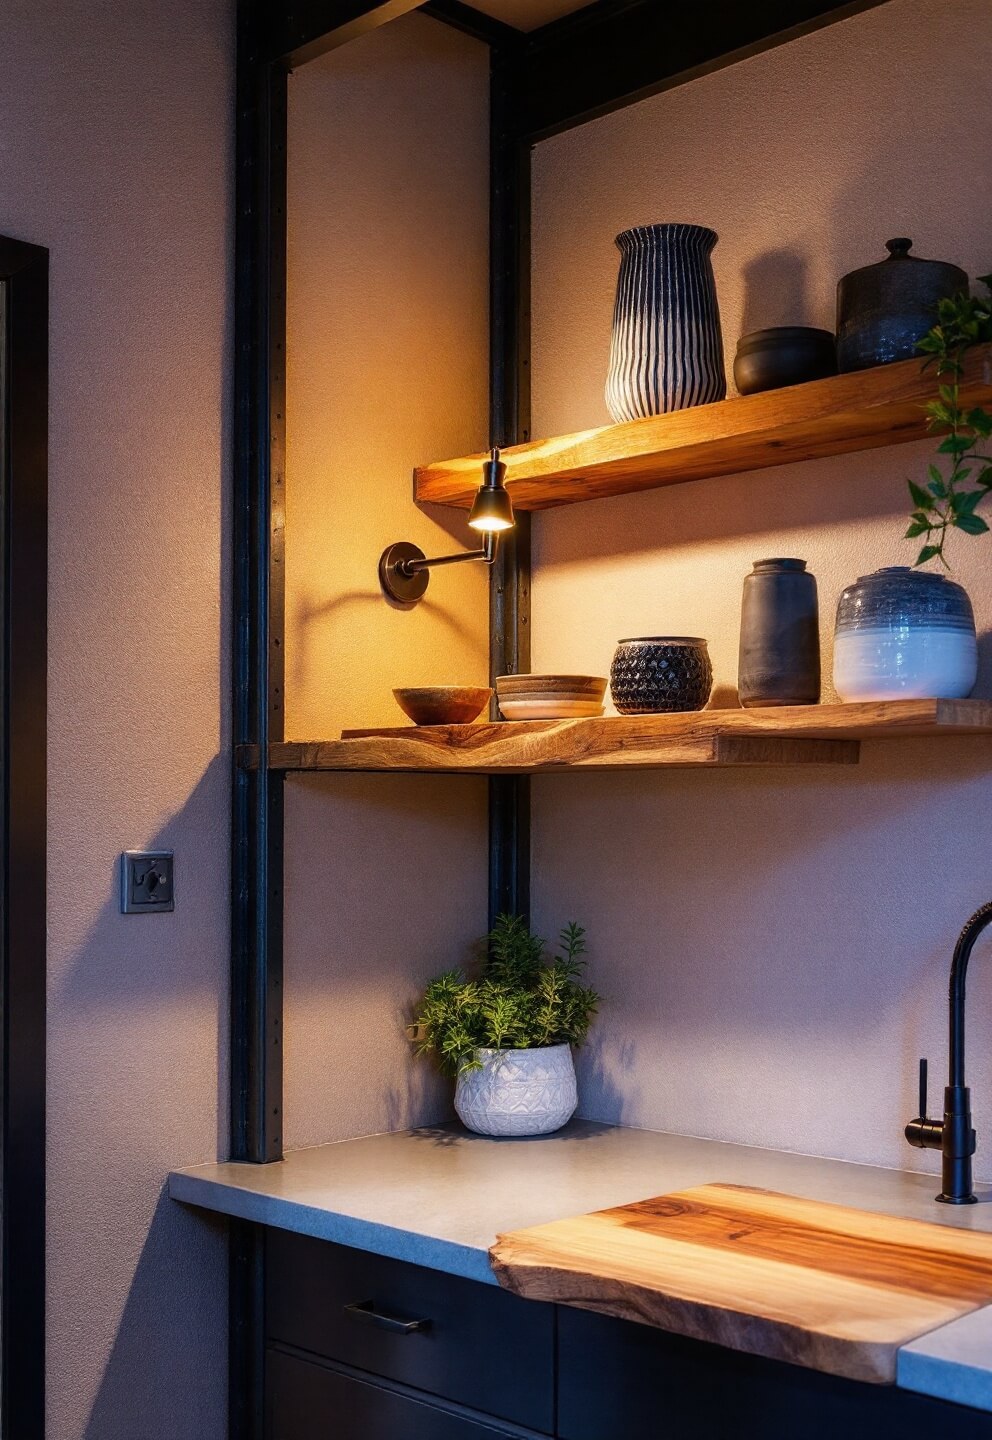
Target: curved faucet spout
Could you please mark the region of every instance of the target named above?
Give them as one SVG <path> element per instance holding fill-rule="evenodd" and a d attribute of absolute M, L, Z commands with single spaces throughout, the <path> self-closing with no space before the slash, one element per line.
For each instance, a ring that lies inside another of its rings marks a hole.
<path fill-rule="evenodd" d="M 976 1149 L 976 1135 L 972 1125 L 970 1093 L 965 1081 L 965 1012 L 967 968 L 974 945 L 981 934 L 992 922 L 992 902 L 988 902 L 970 917 L 961 931 L 952 958 L 949 987 L 949 1082 L 944 1092 L 943 1119 L 932 1119 L 926 1113 L 926 1060 L 920 1060 L 920 1115 L 909 1122 L 905 1129 L 906 1140 L 917 1148 L 942 1150 L 942 1188 L 937 1201 L 952 1204 L 972 1204 L 976 1201 L 972 1179 L 972 1158 Z"/>
<path fill-rule="evenodd" d="M 988 902 L 973 914 L 964 925 L 955 947 L 951 965 L 949 989 L 949 1086 L 954 1087 L 965 1087 L 965 1009 L 967 968 L 973 948 L 979 936 L 992 922 L 992 902 Z"/>

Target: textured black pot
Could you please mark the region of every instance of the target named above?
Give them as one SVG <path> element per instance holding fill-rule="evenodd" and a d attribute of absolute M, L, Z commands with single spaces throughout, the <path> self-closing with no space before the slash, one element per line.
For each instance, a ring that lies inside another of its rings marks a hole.
<path fill-rule="evenodd" d="M 702 709 L 709 698 L 712 685 L 712 670 L 705 640 L 693 637 L 643 637 L 620 640 L 610 670 L 610 696 L 618 712 L 625 715 L 692 711 Z"/>
<path fill-rule="evenodd" d="M 917 343 L 937 321 L 939 300 L 969 291 L 968 275 L 956 265 L 910 256 L 912 241 L 904 237 L 886 241 L 889 258 L 846 274 L 837 285 L 837 358 L 840 371 L 846 372 L 917 356 Z"/>
<path fill-rule="evenodd" d="M 820 659 L 817 588 L 815 578 L 807 572 L 804 559 L 768 559 L 754 562 L 753 572 L 744 579 L 740 640 L 738 685 L 740 701 L 743 707 L 814 704 L 820 699 Z"/>
<path fill-rule="evenodd" d="M 791 326 L 770 328 L 752 332 L 739 339 L 733 370 L 735 383 L 740 394 L 745 395 L 819 379 L 837 373 L 835 341 L 832 332 L 808 327 Z"/>

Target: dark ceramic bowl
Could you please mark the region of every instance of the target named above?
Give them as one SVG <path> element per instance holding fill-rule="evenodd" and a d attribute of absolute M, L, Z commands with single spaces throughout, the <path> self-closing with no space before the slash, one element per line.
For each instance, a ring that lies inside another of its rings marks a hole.
<path fill-rule="evenodd" d="M 708 701 L 712 686 L 712 671 L 706 640 L 693 637 L 643 637 L 620 640 L 611 666 L 610 679 L 611 698 L 618 712 L 625 715 L 681 712 L 701 710 Z"/>
<path fill-rule="evenodd" d="M 742 396 L 823 378 L 837 373 L 837 362 L 834 336 L 828 331 L 806 327 L 775 327 L 745 334 L 739 341 L 733 369 L 735 383 Z"/>

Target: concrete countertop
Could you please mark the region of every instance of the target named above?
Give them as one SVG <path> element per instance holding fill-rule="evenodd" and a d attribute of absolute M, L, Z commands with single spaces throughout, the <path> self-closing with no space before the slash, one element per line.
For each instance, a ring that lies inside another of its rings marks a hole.
<path fill-rule="evenodd" d="M 168 1187 L 174 1200 L 258 1223 L 309 1235 L 495 1285 L 487 1254 L 497 1234 L 712 1182 L 750 1185 L 875 1212 L 992 1233 L 992 1193 L 982 1192 L 977 1206 L 945 1207 L 933 1201 L 938 1182 L 931 1176 L 674 1135 L 574 1121 L 554 1136 L 531 1139 L 492 1140 L 470 1134 L 456 1125 L 361 1138 L 293 1152 L 273 1165 L 214 1164 L 173 1172 Z M 992 1411 L 992 1310 L 989 1306 L 917 1341 L 899 1352 L 899 1385 Z"/>

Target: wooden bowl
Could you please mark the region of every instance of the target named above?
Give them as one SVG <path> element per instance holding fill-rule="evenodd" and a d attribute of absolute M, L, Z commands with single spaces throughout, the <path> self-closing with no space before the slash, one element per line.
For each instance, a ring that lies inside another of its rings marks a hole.
<path fill-rule="evenodd" d="M 403 712 L 418 726 L 456 724 L 467 724 L 477 719 L 490 700 L 493 692 L 489 687 L 455 686 L 396 688 L 392 693 Z"/>

